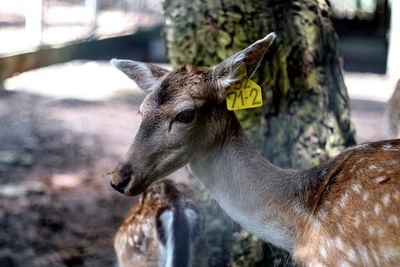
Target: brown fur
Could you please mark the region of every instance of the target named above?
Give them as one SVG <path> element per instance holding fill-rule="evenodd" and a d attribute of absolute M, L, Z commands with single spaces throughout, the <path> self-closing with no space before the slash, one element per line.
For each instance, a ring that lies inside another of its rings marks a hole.
<path fill-rule="evenodd" d="M 324 266 L 372 266 L 397 266 L 400 256 L 400 140 L 391 140 L 366 144 L 347 150 L 331 161 L 320 168 L 321 172 L 327 173 L 323 175 L 323 181 L 311 196 L 308 206 L 311 212 L 310 218 L 297 230 L 299 234 L 297 247 L 294 251 L 294 258 L 305 266 L 309 263 Z"/>
<path fill-rule="evenodd" d="M 114 238 L 114 248 L 118 257 L 119 267 L 128 267 L 132 266 L 139 267 L 159 267 L 160 254 L 159 247 L 160 243 L 165 244 L 165 240 L 162 240 L 164 234 L 158 230 L 156 223 L 157 219 L 163 211 L 181 209 L 177 212 L 183 211 L 186 207 L 192 209 L 201 215 L 201 214 L 193 194 L 187 186 L 183 184 L 178 184 L 168 180 L 164 180 L 154 184 L 145 191 L 141 196 L 139 202 L 132 206 L 123 222 L 119 228 Z M 203 259 L 202 248 L 198 246 L 198 243 L 204 241 L 203 231 L 204 226 L 204 222 L 201 216 L 200 216 L 199 227 L 196 231 L 194 240 L 192 240 L 195 248 L 195 252 L 194 266 L 203 266 Z"/>

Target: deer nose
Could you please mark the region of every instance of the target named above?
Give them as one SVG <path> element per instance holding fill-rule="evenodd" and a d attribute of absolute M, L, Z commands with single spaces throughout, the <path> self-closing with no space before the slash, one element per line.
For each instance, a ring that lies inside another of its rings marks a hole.
<path fill-rule="evenodd" d="M 129 177 L 131 176 L 126 176 L 128 177 L 124 177 L 122 181 L 115 183 L 111 180 L 110 183 L 111 186 L 117 191 L 123 194 L 124 194 L 124 190 L 125 188 L 128 184 L 131 178 Z"/>
<path fill-rule="evenodd" d="M 117 191 L 123 194 L 126 187 L 129 183 L 131 180 L 132 171 L 130 167 L 126 165 L 123 166 L 117 169 L 114 175 L 113 179 L 110 180 L 110 185 Z"/>

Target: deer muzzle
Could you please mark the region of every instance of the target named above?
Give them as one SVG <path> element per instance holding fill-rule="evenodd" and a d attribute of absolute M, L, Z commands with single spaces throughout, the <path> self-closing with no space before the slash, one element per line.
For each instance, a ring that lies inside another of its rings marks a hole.
<path fill-rule="evenodd" d="M 111 186 L 117 191 L 125 195 L 132 196 L 137 195 L 141 193 L 152 183 L 148 182 L 147 176 L 141 171 L 134 168 L 128 164 L 120 164 L 116 169 L 113 174 L 110 181 Z"/>

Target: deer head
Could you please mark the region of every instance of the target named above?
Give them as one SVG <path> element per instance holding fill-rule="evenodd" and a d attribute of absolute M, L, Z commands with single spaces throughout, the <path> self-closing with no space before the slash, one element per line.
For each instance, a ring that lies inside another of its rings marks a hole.
<path fill-rule="evenodd" d="M 126 195 L 136 195 L 142 192 L 151 184 L 190 162 L 200 154 L 218 145 L 226 136 L 226 129 L 233 125 L 229 125 L 230 120 L 225 118 L 234 116 L 233 112 L 228 111 L 225 104 L 226 90 L 234 83 L 244 78 L 251 76 L 257 68 L 267 49 L 276 37 L 275 33 L 271 33 L 265 37 L 257 41 L 245 49 L 231 56 L 212 68 L 196 67 L 185 65 L 170 71 L 154 65 L 134 61 L 113 59 L 111 63 L 136 82 L 139 87 L 148 93 L 140 107 L 140 113 L 143 119 L 137 134 L 125 157 L 117 167 L 111 179 L 111 184 L 114 189 Z"/>

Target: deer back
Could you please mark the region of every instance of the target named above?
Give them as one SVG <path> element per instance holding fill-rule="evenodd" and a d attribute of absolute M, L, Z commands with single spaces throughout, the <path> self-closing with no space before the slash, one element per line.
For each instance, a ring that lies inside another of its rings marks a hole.
<path fill-rule="evenodd" d="M 400 256 L 400 139 L 359 145 L 344 152 L 339 157 L 316 169 L 322 181 L 318 187 L 311 191 L 308 206 L 310 216 L 299 231 L 298 244 L 294 256 L 300 263 L 315 264 L 311 266 L 397 266 Z"/>

